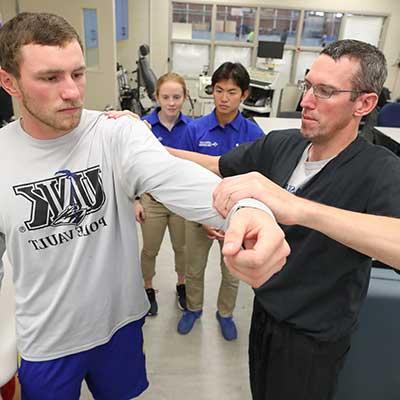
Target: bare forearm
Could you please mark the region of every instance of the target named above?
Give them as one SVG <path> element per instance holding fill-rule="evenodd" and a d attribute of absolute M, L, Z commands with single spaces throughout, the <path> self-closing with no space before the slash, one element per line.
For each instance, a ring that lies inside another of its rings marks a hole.
<path fill-rule="evenodd" d="M 198 153 L 184 150 L 180 150 L 168 147 L 166 147 L 169 153 L 177 157 L 192 161 L 200 165 L 214 173 L 220 177 L 219 164 L 219 156 L 211 156 Z"/>
<path fill-rule="evenodd" d="M 257 172 L 252 172 L 247 174 L 226 178 L 220 183 L 214 192 L 214 207 L 223 215 L 239 200 L 246 197 L 251 197 L 265 203 L 272 211 L 277 221 L 284 225 L 300 225 L 316 230 L 337 241 L 364 254 L 400 269 L 400 246 L 398 245 L 400 233 L 400 219 L 363 214 L 339 209 L 327 206 L 307 200 L 290 193 Z"/>
<path fill-rule="evenodd" d="M 339 209 L 301 199 L 300 211 L 297 224 L 302 225 L 317 230 L 335 240 L 358 251 L 396 268 L 400 270 L 400 248 L 399 244 L 400 228 L 400 219 L 358 213 Z"/>

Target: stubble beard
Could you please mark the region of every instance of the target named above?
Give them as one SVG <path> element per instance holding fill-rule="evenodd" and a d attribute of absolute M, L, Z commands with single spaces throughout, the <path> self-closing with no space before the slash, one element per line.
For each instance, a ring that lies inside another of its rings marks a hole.
<path fill-rule="evenodd" d="M 76 103 L 65 105 L 65 107 L 79 107 L 80 109 L 75 113 L 67 116 L 63 116 L 59 111 L 54 110 L 43 110 L 36 106 L 34 100 L 28 96 L 24 96 L 22 102 L 24 107 L 29 113 L 33 117 L 39 121 L 43 124 L 53 129 L 58 132 L 67 132 L 72 130 L 76 128 L 79 124 L 81 118 L 82 112 L 82 106 Z"/>

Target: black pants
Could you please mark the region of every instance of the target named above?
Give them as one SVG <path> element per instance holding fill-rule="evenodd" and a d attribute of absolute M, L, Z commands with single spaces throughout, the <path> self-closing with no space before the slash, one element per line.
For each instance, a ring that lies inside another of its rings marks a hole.
<path fill-rule="evenodd" d="M 251 326 L 249 348 L 250 381 L 253 400 L 333 400 L 336 389 L 338 375 L 344 363 L 345 357 L 350 347 L 350 335 L 343 338 L 336 342 L 322 342 L 301 333 L 284 323 L 279 323 L 267 314 L 259 302 L 255 298 Z"/>

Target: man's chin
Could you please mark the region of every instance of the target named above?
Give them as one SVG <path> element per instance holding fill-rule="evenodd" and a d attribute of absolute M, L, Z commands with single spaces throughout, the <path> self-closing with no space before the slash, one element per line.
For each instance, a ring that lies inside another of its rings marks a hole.
<path fill-rule="evenodd" d="M 70 131 L 74 129 L 79 125 L 81 117 L 81 111 L 70 118 L 66 119 L 68 120 L 61 121 L 57 124 L 56 128 L 59 130 L 66 132 Z"/>
<path fill-rule="evenodd" d="M 303 137 L 303 138 L 307 139 L 311 138 L 315 136 L 315 133 L 313 129 L 307 128 L 302 125 L 300 129 L 301 134 Z"/>

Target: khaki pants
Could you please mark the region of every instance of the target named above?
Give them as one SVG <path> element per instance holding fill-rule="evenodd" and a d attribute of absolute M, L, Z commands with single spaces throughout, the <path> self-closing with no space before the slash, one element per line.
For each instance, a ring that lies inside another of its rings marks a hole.
<path fill-rule="evenodd" d="M 187 262 L 186 263 L 186 290 L 187 306 L 190 311 L 197 311 L 203 309 L 204 287 L 204 277 L 209 251 L 213 242 L 207 236 L 206 232 L 200 224 L 188 221 L 186 221 L 185 228 Z M 221 315 L 225 317 L 232 315 L 236 302 L 239 281 L 231 275 L 225 265 L 221 253 L 221 259 L 220 264 L 222 277 L 218 296 L 217 307 Z M 219 242 L 221 247 L 223 242 Z"/>
<path fill-rule="evenodd" d="M 171 241 L 175 256 L 175 270 L 178 275 L 185 275 L 185 220 L 181 217 L 168 210 L 164 205 L 158 202 L 146 193 L 140 198 L 145 211 L 145 222 L 141 224 L 143 240 L 143 246 L 141 254 L 141 267 L 144 280 L 151 280 L 155 275 L 155 266 L 156 260 L 165 232 L 167 225 L 170 235 Z"/>

